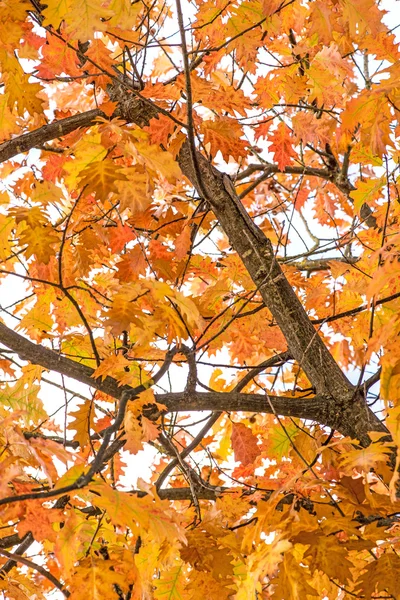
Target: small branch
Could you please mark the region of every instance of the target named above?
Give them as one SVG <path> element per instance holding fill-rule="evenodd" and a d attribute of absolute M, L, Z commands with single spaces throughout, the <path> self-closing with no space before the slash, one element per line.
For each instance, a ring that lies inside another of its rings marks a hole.
<path fill-rule="evenodd" d="M 23 554 L 30 546 L 34 541 L 32 533 L 28 532 L 22 539 L 19 545 L 15 551 L 14 556 L 19 556 Z M 15 559 L 9 559 L 3 566 L 0 571 L 0 575 L 3 574 L 8 573 L 16 566 L 17 562 Z M 0 553 L 5 554 L 6 551 L 0 549 Z"/>
<path fill-rule="evenodd" d="M 74 449 L 78 449 L 80 445 L 78 441 L 70 441 L 58 436 L 52 436 L 46 435 L 36 431 L 32 432 L 28 431 L 23 431 L 23 435 L 27 440 L 32 439 L 40 439 L 53 441 L 56 443 L 61 444 L 65 447 L 70 447 Z"/>
<path fill-rule="evenodd" d="M 196 495 L 197 499 L 215 500 L 224 493 L 237 492 L 239 488 L 236 489 L 222 486 L 211 486 L 207 487 L 196 487 Z M 171 488 L 161 489 L 157 492 L 160 498 L 163 499 L 172 501 L 181 500 L 187 500 L 192 501 L 192 494 L 189 488 L 184 487 L 182 488 Z M 144 496 L 145 492 L 137 492 L 139 497 Z M 134 490 L 133 493 L 137 493 Z"/>
<path fill-rule="evenodd" d="M 380 378 L 382 370 L 381 367 L 373 375 L 362 384 L 363 389 L 367 390 L 367 391 L 374 385 L 380 381 Z"/>
<path fill-rule="evenodd" d="M 201 512 L 200 507 L 197 496 L 197 490 L 198 484 L 197 477 L 195 480 L 193 477 L 193 470 L 184 461 L 184 460 L 171 440 L 166 436 L 160 433 L 159 440 L 164 448 L 168 450 L 171 455 L 175 455 L 175 459 L 179 465 L 180 469 L 186 480 L 189 486 L 191 494 L 191 499 L 195 508 L 196 512 L 196 522 L 201 521 Z"/>
<path fill-rule="evenodd" d="M 319 168 L 305 166 L 288 166 L 283 169 L 279 169 L 277 165 L 265 162 L 266 163 L 255 163 L 250 165 L 236 177 L 236 181 L 240 181 L 258 171 L 264 171 L 264 174 L 255 182 L 250 183 L 248 188 L 243 191 L 239 197 L 242 198 L 265 179 L 273 174 L 279 173 L 318 177 L 335 184 L 338 189 L 346 195 L 356 188 L 351 183 L 344 175 L 344 171 L 338 171 L 337 169 Z"/>
<path fill-rule="evenodd" d="M 286 351 L 279 354 L 268 359 L 264 361 L 258 366 L 253 369 L 243 377 L 233 390 L 235 392 L 239 392 L 246 387 L 247 384 L 257 375 L 261 372 L 268 368 L 278 365 L 283 364 L 291 358 L 290 353 Z"/>
<path fill-rule="evenodd" d="M 343 318 L 354 315 L 369 309 L 371 307 L 367 304 L 338 313 L 325 318 L 317 319 L 312 319 L 311 322 L 315 325 L 320 324 L 327 323 Z M 380 299 L 375 301 L 374 305 L 377 306 L 391 301 L 396 299 L 400 297 L 400 291 L 385 298 Z"/>
<path fill-rule="evenodd" d="M 30 568 L 35 570 L 50 581 L 53 585 L 63 593 L 65 597 L 70 597 L 70 591 L 66 590 L 59 580 L 55 578 L 52 574 L 41 566 L 24 557 L 9 552 L 4 549 L 0 549 L 0 554 L 10 559 L 8 562 L 12 562 L 14 563 L 18 562 Z"/>
<path fill-rule="evenodd" d="M 282 261 L 285 265 L 292 266 L 301 271 L 305 271 L 310 272 L 324 270 L 330 270 L 331 268 L 330 262 L 337 262 L 346 263 L 350 265 L 356 264 L 360 258 L 357 257 L 332 257 L 334 258 L 314 259 L 306 259 L 298 261 L 290 261 L 286 260 Z"/>
<path fill-rule="evenodd" d="M 203 427 L 188 446 L 179 454 L 179 460 L 177 456 L 167 465 L 158 478 L 156 485 L 157 492 L 160 492 L 161 487 L 163 483 L 168 476 L 177 465 L 193 451 L 201 442 L 209 430 L 214 424 L 218 419 L 222 413 L 219 411 L 213 413 L 207 421 Z"/>

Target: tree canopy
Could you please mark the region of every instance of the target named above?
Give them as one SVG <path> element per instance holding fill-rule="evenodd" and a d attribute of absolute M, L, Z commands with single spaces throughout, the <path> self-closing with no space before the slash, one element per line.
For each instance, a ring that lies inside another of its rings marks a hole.
<path fill-rule="evenodd" d="M 0 370 L 0 589 L 5 599 L 216 600 L 400 598 L 399 485 L 400 403 L 400 202 L 399 169 L 400 58 L 395 23 L 376 0 L 94 0 L 0 0 L 0 232 Z M 132 480 L 136 467 L 147 461 L 149 476 Z"/>

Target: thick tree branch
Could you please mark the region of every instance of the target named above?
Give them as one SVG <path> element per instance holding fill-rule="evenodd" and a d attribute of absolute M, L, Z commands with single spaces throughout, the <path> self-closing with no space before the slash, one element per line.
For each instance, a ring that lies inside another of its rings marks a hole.
<path fill-rule="evenodd" d="M 356 189 L 351 183 L 347 177 L 342 171 L 337 169 L 319 168 L 304 166 L 287 166 L 283 169 L 280 169 L 277 165 L 267 162 L 263 163 L 250 164 L 247 168 L 238 175 L 237 180 L 241 180 L 258 171 L 263 171 L 265 177 L 278 173 L 291 174 L 318 177 L 334 183 L 340 191 L 347 195 L 352 191 Z M 248 193 L 249 189 L 242 193 Z"/>
<path fill-rule="evenodd" d="M 192 501 L 192 495 L 189 487 L 184 487 L 180 488 L 169 488 L 161 489 L 157 492 L 160 499 L 171 500 L 169 501 L 184 500 Z M 238 489 L 220 486 L 220 487 L 211 486 L 206 488 L 207 487 L 196 488 L 196 495 L 197 499 L 215 500 L 224 493 L 234 493 L 238 491 Z M 146 495 L 142 492 L 138 492 L 138 497 Z"/>
<path fill-rule="evenodd" d="M 325 398 L 326 403 L 333 412 L 324 422 L 336 423 L 335 429 L 351 431 L 351 435 L 360 439 L 365 444 L 369 444 L 368 431 L 372 430 L 385 431 L 384 426 L 367 406 L 361 392 L 355 390 L 335 361 L 312 324 L 300 301 L 282 271 L 271 243 L 249 217 L 238 197 L 230 179 L 212 166 L 199 152 L 197 158 L 202 174 L 202 184 L 207 193 L 207 199 L 229 239 L 231 245 L 237 252 L 248 271 L 268 308 L 271 312 L 286 339 L 290 353 L 303 369 L 319 395 Z M 188 144 L 184 143 L 179 155 L 179 163 L 184 174 L 194 183 L 196 179 L 193 171 Z"/>
<path fill-rule="evenodd" d="M 81 127 L 87 127 L 95 122 L 95 119 L 100 116 L 105 116 L 99 108 L 89 111 L 68 117 L 43 126 L 40 128 L 9 140 L 0 145 L 0 163 L 5 161 L 17 155 L 28 151 L 33 148 L 42 147 L 44 143 L 63 136 Z"/>
<path fill-rule="evenodd" d="M 340 411 L 336 410 L 337 404 L 333 398 L 322 394 L 309 398 L 282 396 L 269 396 L 270 404 L 265 396 L 261 394 L 249 394 L 232 391 L 227 393 L 211 392 L 200 392 L 196 390 L 188 390 L 181 392 L 155 394 L 156 401 L 166 406 L 169 412 L 214 411 L 266 413 L 301 418 L 311 420 L 338 430 L 344 435 L 355 436 L 352 423 L 341 419 Z M 128 386 L 119 386 L 117 381 L 109 376 L 103 380 L 93 378 L 94 369 L 62 356 L 51 350 L 30 341 L 0 323 L 0 342 L 17 353 L 22 359 L 41 366 L 52 371 L 57 372 L 105 393 L 116 399 L 121 399 L 125 391 L 130 396 L 139 392 Z"/>

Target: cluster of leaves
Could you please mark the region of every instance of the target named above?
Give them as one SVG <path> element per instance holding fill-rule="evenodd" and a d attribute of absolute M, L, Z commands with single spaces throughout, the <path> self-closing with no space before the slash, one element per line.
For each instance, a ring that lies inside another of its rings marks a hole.
<path fill-rule="evenodd" d="M 400 594 L 399 492 L 400 400 L 400 201 L 399 172 L 400 53 L 377 0 L 197 0 L 184 4 L 161 0 L 0 0 L 0 179 L 0 270 L 2 297 L 0 332 L 0 589 L 6 599 L 59 597 L 134 600 L 399 598 Z M 152 470 L 132 488 L 132 465 L 141 450 Z M 356 372 L 355 386 L 345 376 Z"/>

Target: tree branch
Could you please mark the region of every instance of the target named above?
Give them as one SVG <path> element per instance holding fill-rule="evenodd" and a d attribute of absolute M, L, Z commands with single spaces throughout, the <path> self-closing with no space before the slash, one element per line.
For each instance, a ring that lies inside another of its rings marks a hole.
<path fill-rule="evenodd" d="M 20 556 L 31 546 L 34 541 L 33 536 L 31 532 L 27 532 L 25 536 L 23 537 L 15 551 L 13 556 Z M 9 573 L 17 564 L 17 559 L 9 559 L 3 566 L 0 571 L 0 575 L 1 574 Z M 4 549 L 2 552 L 0 548 L 0 553 L 4 553 Z"/>
<path fill-rule="evenodd" d="M 334 399 L 321 394 L 310 397 L 270 396 L 271 406 L 263 394 L 249 394 L 232 391 L 224 393 L 216 392 L 200 392 L 196 390 L 187 390 L 182 392 L 170 393 L 155 393 L 156 402 L 166 405 L 168 412 L 212 411 L 245 412 L 276 414 L 311 420 L 338 430 L 344 435 L 355 436 L 352 425 L 345 420 L 341 420 L 341 416 Z M 67 376 L 120 400 L 125 392 L 130 397 L 139 393 L 139 388 L 134 389 L 129 386 L 119 386 L 117 380 L 107 376 L 104 381 L 93 378 L 93 369 L 56 353 L 32 342 L 0 323 L 0 342 L 15 351 L 22 359 Z M 168 359 L 162 367 L 164 373 L 169 363 Z M 172 355 L 167 358 L 172 360 Z"/>
<path fill-rule="evenodd" d="M 0 145 L 0 163 L 1 163 L 21 153 L 27 152 L 31 149 L 43 146 L 44 143 L 68 134 L 81 127 L 87 127 L 94 123 L 97 117 L 106 115 L 99 109 L 95 109 L 89 111 L 68 117 L 43 126 L 40 128 L 9 140 Z"/>
<path fill-rule="evenodd" d="M 53 585 L 63 593 L 65 597 L 70 597 L 70 592 L 64 588 L 62 584 L 48 571 L 41 566 L 28 559 L 23 557 L 16 554 L 11 553 L 3 549 L 0 549 L 0 554 L 10 559 L 8 562 L 18 562 L 30 568 L 35 570 L 50 581 Z"/>

